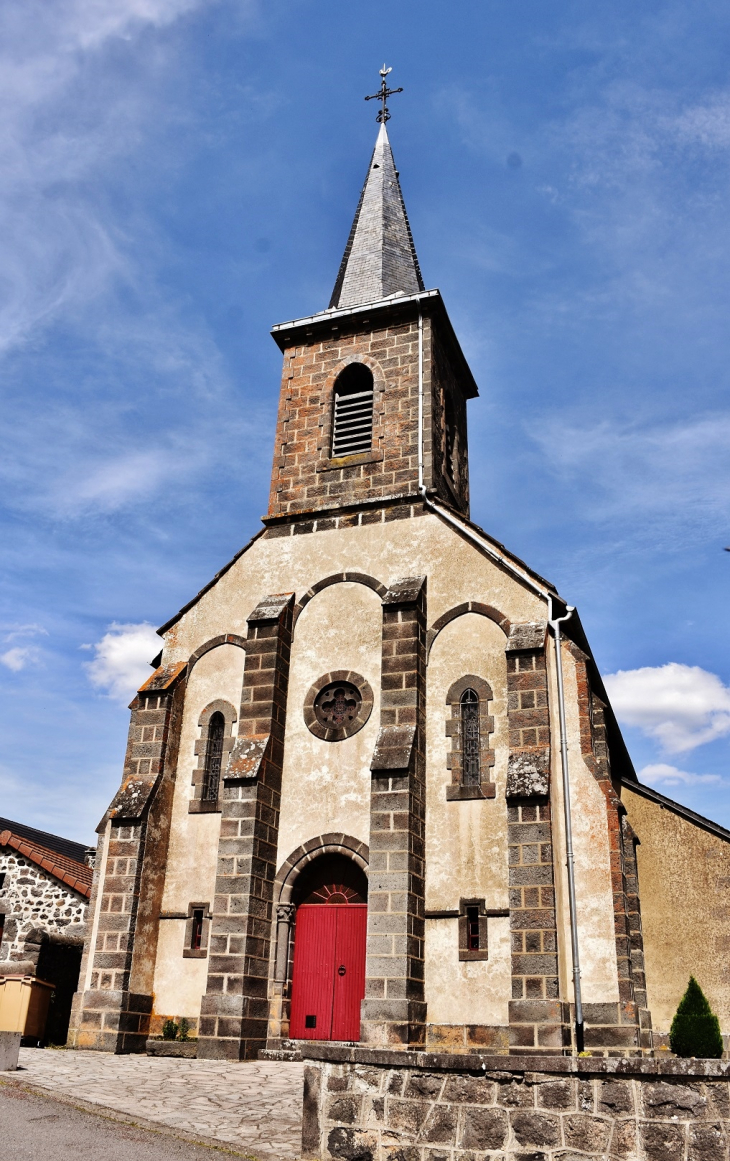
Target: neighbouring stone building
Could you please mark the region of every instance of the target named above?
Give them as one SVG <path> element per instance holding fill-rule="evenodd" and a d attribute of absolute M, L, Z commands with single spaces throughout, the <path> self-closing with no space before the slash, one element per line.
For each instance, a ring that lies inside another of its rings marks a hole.
<path fill-rule="evenodd" d="M 261 1051 L 321 1053 L 333 1066 L 323 1079 L 351 1094 L 358 1051 L 390 1068 L 395 1053 L 450 1054 L 472 1069 L 475 1054 L 561 1056 L 584 1044 L 596 1056 L 651 1054 L 665 1043 L 672 1014 L 692 971 L 730 1033 L 730 981 L 727 970 L 730 833 L 638 783 L 579 619 L 550 583 L 470 521 L 466 404 L 479 394 L 438 290 L 424 288 L 386 129 L 382 123 L 329 308 L 272 329 L 284 359 L 269 506 L 261 531 L 160 631 L 164 647 L 134 700 L 122 783 L 100 826 L 96 877 L 70 1043 L 86 1048 L 138 1053 L 167 1016 L 186 1017 L 198 1032 L 198 1056 L 241 1060 Z M 575 914 L 584 1022 L 576 1026 L 565 818 L 573 819 Z M 561 661 L 572 811 L 567 816 L 560 746 Z M 482 1102 L 487 1110 L 498 1100 L 493 1085 Z M 530 1088 L 530 1108 L 546 1102 Z M 499 1109 L 481 1120 L 506 1121 Z"/>
<path fill-rule="evenodd" d="M 35 976 L 56 986 L 49 1014 L 48 1033 L 53 1043 L 64 1043 L 67 1034 L 71 1003 L 77 984 L 93 870 L 91 865 L 93 853 L 77 843 L 0 817 L 0 976 Z"/>

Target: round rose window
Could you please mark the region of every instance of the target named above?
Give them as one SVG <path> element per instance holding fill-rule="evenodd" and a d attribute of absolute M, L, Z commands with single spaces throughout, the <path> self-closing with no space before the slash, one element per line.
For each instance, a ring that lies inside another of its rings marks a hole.
<path fill-rule="evenodd" d="M 346 728 L 357 719 L 362 702 L 362 698 L 359 690 L 354 684 L 347 682 L 336 682 L 326 686 L 317 696 L 314 703 L 314 711 L 317 721 L 326 728 Z"/>
<path fill-rule="evenodd" d="M 362 728 L 370 716 L 373 706 L 373 695 L 371 687 L 361 675 L 352 671 L 333 671 L 322 676 L 309 690 L 303 706 L 305 723 L 311 732 L 324 740 L 332 742 L 344 740 Z"/>

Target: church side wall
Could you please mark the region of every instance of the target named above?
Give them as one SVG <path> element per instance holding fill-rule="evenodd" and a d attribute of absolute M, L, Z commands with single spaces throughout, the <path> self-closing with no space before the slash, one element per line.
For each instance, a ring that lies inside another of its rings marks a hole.
<path fill-rule="evenodd" d="M 165 885 L 162 904 L 162 916 L 173 914 L 181 917 L 161 919 L 154 983 L 153 1034 L 164 1017 L 173 1016 L 197 1020 L 201 999 L 206 987 L 207 958 L 182 958 L 189 903 L 213 903 L 221 813 L 190 814 L 188 809 L 193 796 L 193 775 L 198 763 L 195 743 L 201 738 L 200 714 L 212 701 L 223 700 L 230 702 L 238 715 L 243 680 L 244 650 L 231 645 L 223 645 L 205 654 L 195 665 L 188 681 L 181 734 Z"/>
<path fill-rule="evenodd" d="M 508 909 L 507 811 L 505 797 L 508 747 L 505 634 L 492 620 L 470 613 L 451 622 L 440 632 L 433 645 L 428 666 L 427 739 L 426 911 L 458 910 L 461 898 L 482 898 L 488 911 Z M 450 1030 L 448 1026 L 481 1026 L 492 1048 L 505 1043 L 511 982 L 509 917 L 488 918 L 488 959 L 474 962 L 459 962 L 458 918 L 431 919 L 426 922 L 426 987 L 430 1044 L 461 1048 L 461 1028 Z M 446 788 L 453 781 L 448 759 L 452 748 L 446 729 L 452 711 L 445 700 L 452 684 L 469 673 L 487 682 L 495 695 L 487 710 L 494 720 L 494 732 L 488 740 L 496 759 L 490 775 L 496 783 L 496 798 L 467 801 L 446 801 Z"/>
<path fill-rule="evenodd" d="M 606 803 L 602 790 L 582 758 L 576 663 L 571 653 L 564 647 L 562 652 L 569 752 L 570 785 L 582 991 L 584 1005 L 617 1003 L 619 999 L 613 900 Z M 554 864 L 556 876 L 559 880 L 558 903 L 563 966 L 567 969 L 563 980 L 564 994 L 572 999 L 572 966 L 565 849 L 564 811 L 559 740 L 559 728 L 554 655 L 554 646 L 551 641 L 548 654 L 551 677 L 552 736 L 555 740 L 552 758 L 553 839 L 556 845 Z"/>
<path fill-rule="evenodd" d="M 459 375 L 439 327 L 430 326 L 429 330 L 431 370 L 429 395 L 432 412 L 428 423 L 424 414 L 424 433 L 439 433 L 441 437 L 425 434 L 424 469 L 427 484 L 436 488 L 441 499 L 450 505 L 455 505 L 468 514 L 469 510 L 469 490 L 466 400 L 463 395 Z M 428 355 L 424 349 L 424 360 Z"/>
<path fill-rule="evenodd" d="M 287 718 L 277 865 L 281 865 L 297 847 L 324 832 L 339 832 L 369 844 L 370 814 L 370 763 L 379 727 L 382 614 L 381 600 L 373 590 L 356 583 L 341 583 L 322 590 L 303 609 L 294 631 L 287 708 Z M 319 739 L 306 726 L 303 714 L 304 700 L 312 685 L 328 671 L 356 671 L 369 683 L 375 699 L 367 724 L 349 739 L 334 743 Z"/>
<path fill-rule="evenodd" d="M 671 1021 L 691 975 L 695 976 L 719 1019 L 722 1031 L 730 1034 L 730 993 L 727 964 L 730 941 L 727 924 L 730 917 L 730 843 L 655 802 L 633 792 L 627 782 L 622 789 L 622 800 L 627 809 L 629 821 L 639 840 L 637 854 L 648 998 L 656 1037 L 668 1034 Z"/>

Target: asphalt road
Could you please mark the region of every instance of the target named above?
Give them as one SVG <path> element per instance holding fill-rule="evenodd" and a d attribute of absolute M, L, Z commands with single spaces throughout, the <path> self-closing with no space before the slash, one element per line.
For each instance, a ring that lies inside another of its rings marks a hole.
<path fill-rule="evenodd" d="M 241 1155 L 213 1147 L 199 1146 L 170 1136 L 109 1119 L 38 1094 L 0 1083 L 0 1155 L 10 1161 L 82 1161 L 86 1158 L 108 1161 L 198 1161 L 214 1161 Z"/>

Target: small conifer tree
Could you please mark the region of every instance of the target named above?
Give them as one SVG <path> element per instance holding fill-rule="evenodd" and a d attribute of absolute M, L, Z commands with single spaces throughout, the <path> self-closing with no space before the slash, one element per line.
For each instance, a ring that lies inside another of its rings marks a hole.
<path fill-rule="evenodd" d="M 718 1018 L 711 1010 L 710 1005 L 695 978 L 691 976 L 686 991 L 679 1004 L 670 1029 L 670 1048 L 679 1057 L 721 1058 L 723 1050 L 723 1043 Z"/>
<path fill-rule="evenodd" d="M 190 1029 L 189 1021 L 184 1017 L 182 1017 L 179 1026 L 179 1040 L 185 1042 L 190 1039 L 189 1033 Z"/>
<path fill-rule="evenodd" d="M 169 1018 L 164 1022 L 162 1031 L 163 1039 L 167 1041 L 176 1039 L 178 1032 L 178 1024 L 171 1018 Z"/>

